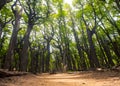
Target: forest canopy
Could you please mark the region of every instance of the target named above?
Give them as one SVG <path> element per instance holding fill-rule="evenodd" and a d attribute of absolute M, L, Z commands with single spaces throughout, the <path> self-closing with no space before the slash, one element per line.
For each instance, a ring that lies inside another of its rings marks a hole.
<path fill-rule="evenodd" d="M 21 71 L 26 71 L 34 73 L 41 72 L 45 72 L 56 71 L 61 72 L 70 71 L 74 71 L 87 70 L 101 67 L 102 68 L 110 68 L 116 65 L 120 65 L 120 4 L 119 0 L 72 0 L 71 4 L 66 1 L 62 0 L 1 0 L 0 3 L 0 68 L 5 69 Z"/>

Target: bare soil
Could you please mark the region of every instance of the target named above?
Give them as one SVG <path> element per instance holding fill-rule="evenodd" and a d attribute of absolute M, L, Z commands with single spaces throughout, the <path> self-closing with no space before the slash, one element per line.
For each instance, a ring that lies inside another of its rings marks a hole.
<path fill-rule="evenodd" d="M 10 77 L 0 78 L 0 86 L 120 86 L 120 74 L 119 72 L 107 71 L 101 72 L 103 71 L 98 72 L 100 71 L 85 71 L 81 72 L 75 72 L 63 73 L 51 74 L 45 73 L 47 74 L 36 74 L 38 75 L 29 74 L 21 76 L 14 76 Z"/>

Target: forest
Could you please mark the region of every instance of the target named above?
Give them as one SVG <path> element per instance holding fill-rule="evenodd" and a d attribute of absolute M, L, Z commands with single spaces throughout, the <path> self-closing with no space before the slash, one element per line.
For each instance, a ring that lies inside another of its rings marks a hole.
<path fill-rule="evenodd" d="M 0 0 L 0 69 L 7 69 L 11 71 L 18 71 L 36 73 L 56 72 L 77 71 L 93 70 L 97 68 L 111 68 L 117 65 L 120 65 L 120 4 L 119 0 L 72 0 L 72 4 L 66 3 L 62 0 Z"/>
<path fill-rule="evenodd" d="M 120 0 L 0 0 L 0 86 L 119 86 L 120 84 Z M 7 76 L 9 78 L 3 78 Z"/>

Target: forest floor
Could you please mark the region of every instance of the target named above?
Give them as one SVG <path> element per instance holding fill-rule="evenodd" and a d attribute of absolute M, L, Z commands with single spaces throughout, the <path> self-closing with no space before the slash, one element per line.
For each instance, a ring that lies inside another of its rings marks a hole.
<path fill-rule="evenodd" d="M 19 76 L 14 76 L 10 77 L 0 78 L 0 86 L 120 86 L 120 72 L 108 71 L 100 72 L 102 71 L 82 71 L 84 72 L 80 71 L 82 72 L 73 72 L 65 73 L 49 74 L 48 73 L 33 75 L 34 74 L 30 74 Z"/>

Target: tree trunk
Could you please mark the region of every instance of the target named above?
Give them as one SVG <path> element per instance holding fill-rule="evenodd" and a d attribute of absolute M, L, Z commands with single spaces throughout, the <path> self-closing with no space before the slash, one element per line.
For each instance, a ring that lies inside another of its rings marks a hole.
<path fill-rule="evenodd" d="M 21 11 L 15 10 L 17 12 L 14 13 L 15 19 L 15 24 L 13 24 L 13 30 L 11 38 L 9 45 L 9 47 L 7 51 L 5 61 L 4 68 L 7 69 L 12 70 L 12 64 L 14 57 L 13 59 L 14 55 L 14 51 L 17 44 L 16 41 L 17 41 L 17 37 L 20 25 L 21 12 L 22 10 Z M 14 10 L 13 9 L 13 11 L 14 11 Z"/>
<path fill-rule="evenodd" d="M 0 22 L 0 38 L 1 40 L 2 30 L 2 24 Z"/>
<path fill-rule="evenodd" d="M 34 50 L 36 49 L 32 49 L 31 52 L 31 66 L 30 71 L 35 74 L 39 71 L 37 71 L 38 69 L 38 55 L 37 51 Z"/>
<path fill-rule="evenodd" d="M 101 42 L 102 40 L 102 45 L 106 54 L 108 60 L 109 66 L 114 66 L 114 61 L 113 63 L 112 57 L 109 46 L 107 44 L 106 40 L 103 41 L 102 39 Z"/>
<path fill-rule="evenodd" d="M 20 61 L 20 71 L 27 71 L 28 61 L 28 52 L 29 42 L 29 38 L 31 31 L 33 27 L 33 23 L 32 25 L 30 21 L 28 24 L 28 27 L 24 37 L 23 42 L 22 48 L 20 54 L 20 59 L 19 57 Z"/>
<path fill-rule="evenodd" d="M 47 44 L 47 50 L 46 63 L 46 72 L 49 72 L 50 68 L 50 43 L 48 39 Z"/>
<path fill-rule="evenodd" d="M 76 33 L 74 22 L 72 18 L 71 17 L 72 23 L 72 29 L 74 36 L 76 44 L 76 48 L 77 48 L 80 59 L 81 63 L 81 70 L 86 69 L 85 59 L 84 59 L 82 51 L 80 44 L 80 43 L 77 32 Z"/>
<path fill-rule="evenodd" d="M 111 43 L 113 48 L 112 48 L 117 57 L 120 58 L 120 54 L 119 51 L 120 51 L 117 45 L 113 42 L 111 37 L 110 37 L 109 33 L 105 27 L 102 21 L 101 22 L 102 24 L 105 29 L 104 30 L 101 26 L 101 28 L 104 32 L 108 38 L 110 42 Z"/>
<path fill-rule="evenodd" d="M 96 53 L 95 48 L 95 46 L 92 39 L 92 34 L 93 36 L 92 30 L 91 32 L 88 28 L 87 31 L 88 40 L 90 47 L 90 52 L 89 50 L 90 58 L 89 56 L 90 60 L 89 58 L 90 62 L 91 68 L 99 67 L 100 66 L 99 63 Z"/>
<path fill-rule="evenodd" d="M 98 35 L 96 31 L 95 33 L 96 37 L 99 44 L 100 49 L 102 54 L 102 57 L 100 57 L 101 59 L 101 65 L 104 66 L 108 66 L 109 64 L 106 58 L 106 56 L 104 50 L 102 46 L 102 44 Z"/>

